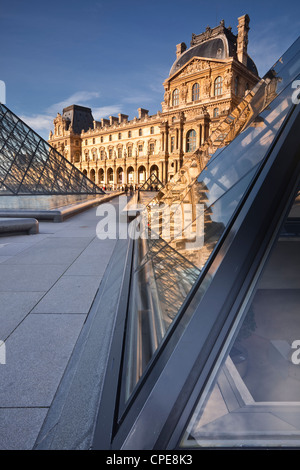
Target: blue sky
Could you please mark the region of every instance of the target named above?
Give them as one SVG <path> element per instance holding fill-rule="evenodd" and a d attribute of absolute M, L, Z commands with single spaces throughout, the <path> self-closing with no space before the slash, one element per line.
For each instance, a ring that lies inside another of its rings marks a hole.
<path fill-rule="evenodd" d="M 224 18 L 226 26 L 232 26 L 233 33 L 237 33 L 237 17 L 247 13 L 250 17 L 250 27 L 248 52 L 255 62 L 261 77 L 296 39 L 300 30 L 300 2 L 292 0 L 281 1 L 275 0 L 248 1 L 240 0 L 216 1 L 188 0 L 29 0 L 0 0 L 0 40 L 1 46 L 0 79 L 6 82 L 6 105 L 21 117 L 47 140 L 55 115 L 71 103 L 91 107 L 95 119 L 121 113 L 128 114 L 130 119 L 136 116 L 138 107 L 147 108 L 150 114 L 155 114 L 161 107 L 163 96 L 163 84 L 175 59 L 176 44 L 183 42 L 189 45 L 192 33 L 198 34 L 204 31 L 207 26 L 214 27 Z"/>

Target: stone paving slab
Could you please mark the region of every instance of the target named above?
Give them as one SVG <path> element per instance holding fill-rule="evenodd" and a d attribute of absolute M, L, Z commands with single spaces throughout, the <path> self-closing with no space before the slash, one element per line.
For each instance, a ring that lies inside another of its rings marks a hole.
<path fill-rule="evenodd" d="M 0 449 L 32 449 L 39 433 L 48 410 L 57 392 L 58 387 L 100 286 L 104 272 L 109 265 L 110 259 L 116 240 L 98 240 L 96 236 L 96 227 L 99 220 L 94 207 L 59 224 L 39 221 L 40 234 L 1 237 L 0 244 L 0 340 L 5 342 L 6 364 L 0 363 Z"/>
<path fill-rule="evenodd" d="M 8 337 L 14 330 L 23 320 L 33 308 L 36 304 L 43 296 L 46 293 L 42 292 L 0 292 L 0 337 L 2 341 L 6 340 Z"/>
<path fill-rule="evenodd" d="M 48 291 L 63 273 L 67 267 L 63 265 L 51 265 L 45 266 L 41 264 L 35 266 L 30 264 L 21 266 L 15 265 L 9 265 L 5 262 L 0 264 L 0 292 L 18 292 L 23 291 L 27 292 L 42 291 Z"/>
<path fill-rule="evenodd" d="M 101 276 L 67 276 L 65 275 L 59 279 L 55 285 L 43 298 L 34 309 L 32 313 L 57 313 L 61 314 L 68 313 L 88 313 L 93 301 L 101 281 Z"/>
<path fill-rule="evenodd" d="M 85 319 L 85 315 L 79 314 L 69 315 L 53 314 L 49 315 L 41 314 L 29 314 L 5 343 L 6 347 L 6 364 L 2 364 L 0 370 L 0 408 L 7 407 L 45 407 L 50 406 L 60 380 Z"/>
<path fill-rule="evenodd" d="M 0 410 L 0 420 L 1 424 L 0 429 L 0 450 L 31 450 L 35 442 L 37 434 L 42 425 L 47 413 L 47 408 L 5 408 Z"/>
<path fill-rule="evenodd" d="M 0 241 L 0 256 L 13 256 L 17 254 L 26 250 L 32 246 L 33 245 L 27 242 L 22 242 L 18 243 L 12 242 L 1 243 L 1 239 Z"/>
<path fill-rule="evenodd" d="M 50 238 L 50 237 L 24 251 L 17 257 L 13 258 L 4 263 L 7 264 L 38 265 L 58 265 L 62 264 L 67 265 L 71 264 L 86 247 L 90 241 L 85 238 Z"/>

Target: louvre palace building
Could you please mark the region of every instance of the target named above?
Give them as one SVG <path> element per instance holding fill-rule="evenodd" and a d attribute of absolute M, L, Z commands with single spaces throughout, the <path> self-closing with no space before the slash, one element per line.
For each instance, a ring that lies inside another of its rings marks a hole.
<path fill-rule="evenodd" d="M 233 33 L 231 27 L 226 27 L 223 20 L 213 30 L 209 27 L 201 34 L 193 34 L 188 48 L 183 42 L 176 46 L 176 57 L 169 74 L 163 84 L 164 92 L 161 111 L 151 116 L 145 108 L 138 108 L 138 116 L 129 121 L 127 114 L 121 114 L 97 121 L 93 119 L 92 109 L 74 104 L 67 107 L 54 118 L 54 132 L 50 132 L 49 143 L 62 154 L 90 179 L 101 187 L 116 189 L 126 185 L 141 186 L 153 172 L 163 184 L 167 183 L 181 167 L 185 159 L 203 143 L 244 97 L 246 92 L 252 89 L 259 79 L 256 66 L 247 53 L 249 25 L 249 15 L 238 17 L 237 34 Z"/>

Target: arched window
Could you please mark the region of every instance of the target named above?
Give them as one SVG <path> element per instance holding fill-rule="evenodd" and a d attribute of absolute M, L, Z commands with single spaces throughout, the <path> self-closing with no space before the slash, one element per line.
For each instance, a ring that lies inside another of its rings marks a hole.
<path fill-rule="evenodd" d="M 172 106 L 176 106 L 179 105 L 179 91 L 180 90 L 176 89 L 173 91 L 172 98 Z"/>
<path fill-rule="evenodd" d="M 124 173 L 123 172 L 123 168 L 119 167 L 117 170 L 117 183 L 121 185 L 123 182 L 123 177 Z"/>
<path fill-rule="evenodd" d="M 154 128 L 153 125 L 150 129 L 150 134 L 154 134 Z"/>
<path fill-rule="evenodd" d="M 195 83 L 192 88 L 192 101 L 196 101 L 199 100 L 200 96 L 200 88 L 198 83 Z"/>
<path fill-rule="evenodd" d="M 235 88 L 235 95 L 238 95 L 239 87 L 239 78 L 237 75 L 235 78 L 235 86 L 234 84 Z"/>
<path fill-rule="evenodd" d="M 219 76 L 215 79 L 214 84 L 214 96 L 218 96 L 222 95 L 223 81 L 223 80 L 221 76 Z"/>
<path fill-rule="evenodd" d="M 219 108 L 214 108 L 213 113 L 213 117 L 215 118 L 219 117 Z"/>
<path fill-rule="evenodd" d="M 111 169 L 110 167 L 107 171 L 107 180 L 109 184 L 113 184 L 114 180 L 114 176 L 112 167 Z"/>
<path fill-rule="evenodd" d="M 122 134 L 120 133 L 118 133 L 118 139 L 120 140 L 122 138 Z"/>
<path fill-rule="evenodd" d="M 134 170 L 132 166 L 130 166 L 127 170 L 127 178 L 128 184 L 133 183 L 134 175 Z"/>
<path fill-rule="evenodd" d="M 196 150 L 196 132 L 194 129 L 187 131 L 186 140 L 186 150 L 187 152 L 191 152 Z"/>
<path fill-rule="evenodd" d="M 158 178 L 158 166 L 156 165 L 152 165 L 150 169 L 150 175 L 155 174 Z"/>
<path fill-rule="evenodd" d="M 104 183 L 104 172 L 103 168 L 100 168 L 98 172 L 98 184 Z"/>
<path fill-rule="evenodd" d="M 91 181 L 95 182 L 95 170 L 93 169 L 91 169 L 90 173 L 90 177 Z"/>
<path fill-rule="evenodd" d="M 143 132 L 142 133 L 142 129 L 139 129 L 139 136 L 142 136 Z"/>
<path fill-rule="evenodd" d="M 138 182 L 141 184 L 145 182 L 146 178 L 146 168 L 144 166 L 140 166 L 138 170 Z"/>

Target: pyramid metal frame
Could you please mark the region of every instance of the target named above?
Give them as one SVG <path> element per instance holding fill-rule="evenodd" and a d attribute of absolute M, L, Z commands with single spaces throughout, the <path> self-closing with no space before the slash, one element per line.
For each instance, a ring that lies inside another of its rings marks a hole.
<path fill-rule="evenodd" d="M 152 190 L 161 190 L 164 186 L 155 173 L 151 173 L 149 177 L 147 179 L 139 189 L 141 191 L 146 191 L 151 190 L 151 187 L 158 188 Z"/>
<path fill-rule="evenodd" d="M 79 170 L 54 148 L 50 145 L 32 129 L 4 105 L 0 103 L 0 195 L 64 195 L 87 194 L 104 194 L 103 190 L 90 180 Z"/>

